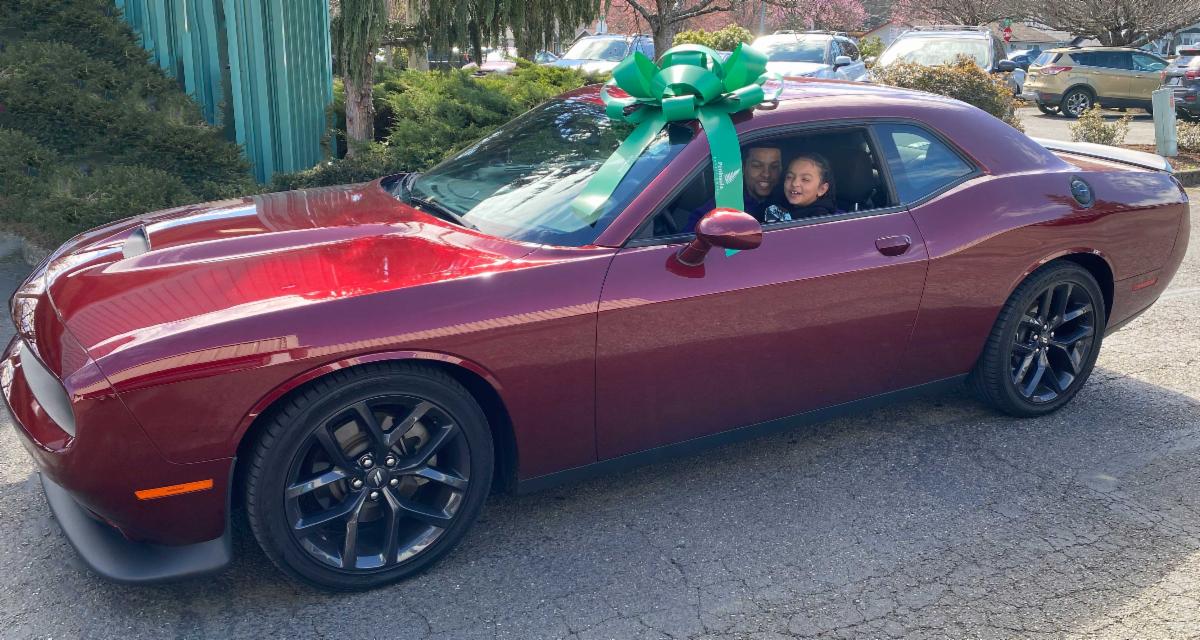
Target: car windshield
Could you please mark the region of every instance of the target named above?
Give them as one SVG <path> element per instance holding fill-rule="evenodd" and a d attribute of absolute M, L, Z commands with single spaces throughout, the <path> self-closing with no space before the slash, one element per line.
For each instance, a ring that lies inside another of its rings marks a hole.
<path fill-rule="evenodd" d="M 981 38 L 953 38 L 911 37 L 897 39 L 879 58 L 878 64 L 886 66 L 896 62 L 914 63 L 929 66 L 953 63 L 958 56 L 964 55 L 972 59 L 976 64 L 985 69 L 990 68 L 990 54 L 991 48 L 986 40 Z"/>
<path fill-rule="evenodd" d="M 475 144 L 415 178 L 406 190 L 399 179 L 390 179 L 383 184 L 395 197 L 429 209 L 444 209 L 481 232 L 520 241 L 567 246 L 581 246 L 592 243 L 629 201 L 666 167 L 692 137 L 692 125 L 682 124 L 664 128 L 634 163 L 594 221 L 590 222 L 573 211 L 570 204 L 634 126 L 608 119 L 601 103 L 582 99 L 549 101 L 512 121 Z"/>
<path fill-rule="evenodd" d="M 601 39 L 585 39 L 578 42 L 565 53 L 563 57 L 567 59 L 581 59 L 615 61 L 619 61 L 625 57 L 629 47 L 628 43 L 624 40 L 618 39 L 605 38 Z"/>
<path fill-rule="evenodd" d="M 795 38 L 793 39 L 776 39 L 755 43 L 754 47 L 767 55 L 769 60 L 773 62 L 807 62 L 824 63 L 827 39 L 821 38 Z"/>

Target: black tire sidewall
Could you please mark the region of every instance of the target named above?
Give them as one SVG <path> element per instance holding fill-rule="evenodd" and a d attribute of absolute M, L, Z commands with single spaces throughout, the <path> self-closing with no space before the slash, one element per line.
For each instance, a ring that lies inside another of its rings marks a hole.
<path fill-rule="evenodd" d="M 1008 353 L 1019 326 L 1021 316 L 1047 287 L 1064 282 L 1069 282 L 1085 288 L 1091 296 L 1095 321 L 1095 333 L 1093 343 L 1080 373 L 1065 392 L 1060 393 L 1058 397 L 1048 403 L 1034 403 L 1022 396 L 1011 378 L 1011 372 L 1006 370 L 1001 372 L 1003 398 L 1015 414 L 1030 417 L 1052 413 L 1071 401 L 1089 378 L 1100 351 L 1106 324 L 1105 304 L 1103 295 L 1093 276 L 1086 270 L 1076 264 L 1056 264 L 1041 274 L 1036 274 L 1027 282 L 1030 286 L 1021 288 L 1020 297 L 1013 301 L 1017 313 L 1009 313 L 1000 334 L 1003 355 L 996 364 L 1003 367 L 1009 367 Z"/>
<path fill-rule="evenodd" d="M 417 368 L 407 371 L 389 371 L 385 368 L 360 372 L 314 399 L 302 398 L 296 404 L 298 413 L 277 415 L 271 439 L 264 438 L 254 453 L 257 463 L 252 469 L 248 483 L 254 483 L 254 492 L 247 491 L 247 510 L 256 536 L 267 555 L 290 576 L 320 587 L 342 590 L 360 590 L 378 587 L 419 573 L 433 564 L 456 546 L 476 519 L 490 490 L 494 460 L 491 437 L 486 418 L 476 402 L 459 384 L 426 374 Z M 282 498 L 293 460 L 318 425 L 353 403 L 382 395 L 396 393 L 417 396 L 431 401 L 455 420 L 467 442 L 471 458 L 470 483 L 454 522 L 430 547 L 409 560 L 382 570 L 347 573 L 320 563 L 302 549 L 292 535 Z"/>

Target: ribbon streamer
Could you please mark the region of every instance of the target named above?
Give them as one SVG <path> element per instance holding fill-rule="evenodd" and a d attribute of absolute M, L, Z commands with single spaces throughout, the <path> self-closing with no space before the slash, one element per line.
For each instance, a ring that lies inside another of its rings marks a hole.
<path fill-rule="evenodd" d="M 572 203 L 572 209 L 590 224 L 596 220 L 601 209 L 636 160 L 669 122 L 698 119 L 708 138 L 713 164 L 716 207 L 744 210 L 743 179 L 740 147 L 731 114 L 752 108 L 767 99 L 776 100 L 783 88 L 782 79 L 776 74 L 766 74 L 767 56 L 745 44 L 739 45 L 723 64 L 712 48 L 688 44 L 671 48 L 663 54 L 658 65 L 639 52 L 621 61 L 614 70 L 612 78 L 600 90 L 608 118 L 638 125 L 603 164 Z M 779 79 L 779 88 L 768 99 L 762 85 L 770 79 Z M 629 97 L 615 97 L 608 92 L 613 86 L 623 90 Z"/>

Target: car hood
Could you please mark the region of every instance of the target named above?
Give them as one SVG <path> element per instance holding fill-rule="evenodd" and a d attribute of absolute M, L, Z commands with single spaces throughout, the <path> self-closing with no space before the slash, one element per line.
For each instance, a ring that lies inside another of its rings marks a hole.
<path fill-rule="evenodd" d="M 611 72 L 619 62 L 612 61 L 589 59 L 559 59 L 548 64 L 553 66 L 577 69 L 586 73 L 600 73 Z"/>
<path fill-rule="evenodd" d="M 822 63 L 806 62 L 793 62 L 771 61 L 767 63 L 767 71 L 779 73 L 785 76 L 803 76 L 814 75 L 828 69 L 828 65 Z"/>
<path fill-rule="evenodd" d="M 81 235 L 56 251 L 46 265 L 43 285 L 63 324 L 96 361 L 121 349 L 178 332 L 278 310 L 515 268 L 537 245 L 513 242 L 461 228 L 401 203 L 375 183 L 285 192 L 167 210 L 116 223 Z"/>

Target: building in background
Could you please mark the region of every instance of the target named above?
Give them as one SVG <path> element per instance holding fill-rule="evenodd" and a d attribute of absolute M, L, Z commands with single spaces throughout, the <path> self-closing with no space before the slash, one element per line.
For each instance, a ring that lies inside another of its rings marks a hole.
<path fill-rule="evenodd" d="M 259 182 L 268 182 L 276 172 L 291 172 L 310 168 L 325 159 L 322 143 L 328 127 L 327 108 L 333 99 L 328 1 L 324 0 L 115 0 L 117 6 L 138 34 L 155 62 L 201 104 L 207 122 L 224 127 L 230 138 L 241 145 Z"/>

